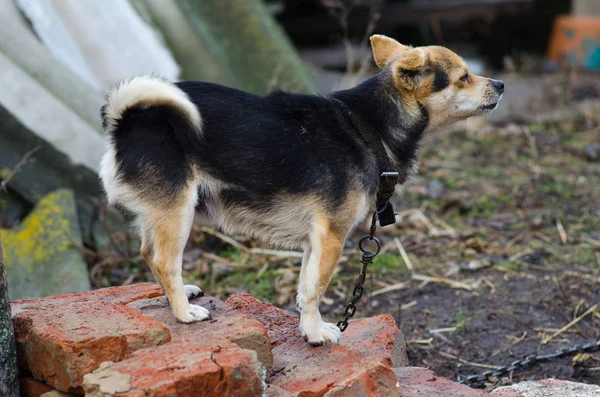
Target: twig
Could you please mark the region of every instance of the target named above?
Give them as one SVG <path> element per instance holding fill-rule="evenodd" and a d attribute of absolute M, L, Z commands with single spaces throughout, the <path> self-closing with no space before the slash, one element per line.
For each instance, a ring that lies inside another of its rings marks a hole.
<path fill-rule="evenodd" d="M 598 240 L 593 239 L 588 236 L 585 236 L 584 234 L 583 239 L 584 241 L 589 244 L 598 248 L 600 248 L 600 241 Z"/>
<path fill-rule="evenodd" d="M 534 328 L 534 331 L 539 332 L 545 332 L 543 333 L 552 332 L 556 332 L 560 330 L 556 328 Z M 579 333 L 579 331 L 575 330 L 564 330 L 563 333 Z"/>
<path fill-rule="evenodd" d="M 202 257 L 211 261 L 220 263 L 228 267 L 231 267 L 237 269 L 251 269 L 256 267 L 254 266 L 250 266 L 239 264 L 236 263 L 226 259 L 214 254 L 202 251 L 201 254 Z"/>
<path fill-rule="evenodd" d="M 557 220 L 556 222 L 556 226 L 562 243 L 563 245 L 567 244 L 568 240 L 568 237 L 566 232 L 560 220 Z"/>
<path fill-rule="evenodd" d="M 267 92 L 268 92 L 272 91 L 277 85 L 283 66 L 282 62 L 279 62 L 276 66 L 274 70 L 271 78 L 269 82 L 268 81 Z"/>
<path fill-rule="evenodd" d="M 408 339 L 407 344 L 419 344 L 428 345 L 432 343 L 433 342 L 433 338 L 430 338 L 426 339 L 417 339 L 409 340 Z"/>
<path fill-rule="evenodd" d="M 412 272 L 414 272 L 414 268 L 399 238 L 397 237 L 395 238 L 394 239 L 394 243 L 395 243 L 402 258 L 407 268 Z"/>
<path fill-rule="evenodd" d="M 274 256 L 283 257 L 294 257 L 303 258 L 303 252 L 293 251 L 276 250 L 270 249 L 256 248 L 252 248 L 248 251 L 253 254 L 262 255 Z"/>
<path fill-rule="evenodd" d="M 275 256 L 282 257 L 295 257 L 302 258 L 303 254 L 302 252 L 294 251 L 275 250 L 271 249 L 255 248 L 249 248 L 240 243 L 234 239 L 214 229 L 207 227 L 200 227 L 196 230 L 210 234 L 231 245 L 241 251 L 252 254 L 261 255 Z"/>
<path fill-rule="evenodd" d="M 553 242 L 552 238 L 546 235 L 541 232 L 537 231 L 539 232 L 535 232 L 535 236 L 539 239 L 547 243 L 551 243 L 550 244 Z"/>
<path fill-rule="evenodd" d="M 408 283 L 404 283 L 400 283 L 394 284 L 374 291 L 370 294 L 372 297 L 384 294 L 388 292 L 403 289 L 408 286 Z"/>
<path fill-rule="evenodd" d="M 523 126 L 523 130 L 526 137 L 527 137 L 531 152 L 533 158 L 537 160 L 538 158 L 538 154 L 537 147 L 535 139 L 532 135 L 530 130 L 528 126 Z"/>
<path fill-rule="evenodd" d="M 240 250 L 245 252 L 249 252 L 249 248 L 240 243 L 234 239 L 214 229 L 207 227 L 200 227 L 196 230 L 210 234 L 216 237 Z"/>
<path fill-rule="evenodd" d="M 401 304 L 400 310 L 403 311 L 408 309 L 416 305 L 418 301 L 414 300 L 406 304 L 402 305 Z"/>
<path fill-rule="evenodd" d="M 130 285 L 133 281 L 136 275 L 132 274 L 120 285 L 123 286 Z"/>
<path fill-rule="evenodd" d="M 441 234 L 439 230 L 427 217 L 420 209 L 417 209 L 414 213 L 427 227 L 432 235 L 439 235 Z"/>
<path fill-rule="evenodd" d="M 455 288 L 459 288 L 471 291 L 472 287 L 465 283 L 452 280 L 440 277 L 432 277 L 424 275 L 417 274 L 413 274 L 412 277 L 413 280 L 422 281 L 426 283 L 430 283 L 430 282 L 446 284 L 450 285 Z"/>
<path fill-rule="evenodd" d="M 437 333 L 456 332 L 457 328 L 455 327 L 445 327 L 447 328 L 442 328 L 432 329 L 427 332 L 434 334 Z"/>
<path fill-rule="evenodd" d="M 513 262 L 525 256 L 533 253 L 533 250 L 530 248 L 525 249 L 525 250 L 514 255 L 509 258 L 509 262 Z"/>
<path fill-rule="evenodd" d="M 110 247 L 112 247 L 122 256 L 127 256 L 115 240 L 110 227 L 107 214 L 107 207 L 104 200 L 99 200 L 102 221 L 105 233 L 109 240 L 109 247 L 107 247 L 107 250 L 110 250 Z"/>
<path fill-rule="evenodd" d="M 597 309 L 600 303 L 597 303 L 594 305 L 584 313 L 559 330 L 549 337 L 542 340 L 541 344 L 546 344 L 551 340 L 582 320 L 582 319 L 586 317 Z"/>
<path fill-rule="evenodd" d="M 490 290 L 491 295 L 494 295 L 496 290 L 496 288 L 494 284 L 487 278 L 484 277 L 483 279 L 484 283 L 490 287 L 491 292 Z"/>
<path fill-rule="evenodd" d="M 443 357 L 451 359 L 456 360 L 463 364 L 481 368 L 490 369 L 497 369 L 501 367 L 497 366 L 475 363 L 467 361 L 451 354 L 440 351 L 436 351 L 437 353 Z"/>
<path fill-rule="evenodd" d="M 0 191 L 5 190 L 8 183 L 19 171 L 21 171 L 22 167 L 28 163 L 29 163 L 32 156 L 34 154 L 41 149 L 41 146 L 35 146 L 34 148 L 25 153 L 19 161 L 13 168 L 9 175 L 4 178 L 0 184 Z"/>
<path fill-rule="evenodd" d="M 268 261 L 267 263 L 266 261 L 263 266 L 261 268 L 257 273 L 255 277 L 253 278 L 256 280 L 260 279 L 268 269 L 269 265 Z"/>
<path fill-rule="evenodd" d="M 523 331 L 522 335 L 519 337 L 518 338 L 510 336 L 509 338 L 513 339 L 512 342 L 509 343 L 509 347 L 511 348 L 522 342 L 527 337 L 528 333 L 525 331 Z"/>

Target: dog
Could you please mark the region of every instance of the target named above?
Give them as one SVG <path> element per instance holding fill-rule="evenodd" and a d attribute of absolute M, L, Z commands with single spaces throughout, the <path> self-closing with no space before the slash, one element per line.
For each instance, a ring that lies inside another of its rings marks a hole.
<path fill-rule="evenodd" d="M 183 251 L 194 221 L 219 228 L 226 233 L 245 233 L 275 246 L 304 249 L 297 294 L 301 333 L 308 343 L 315 346 L 339 341 L 340 331 L 334 324 L 323 321 L 318 308 L 342 251 L 347 234 L 373 209 L 380 182 L 382 155 L 403 182 L 416 172 L 418 149 L 422 138 L 433 130 L 470 117 L 487 113 L 496 108 L 504 90 L 503 82 L 470 74 L 464 60 L 448 48 L 433 46 L 411 48 L 383 35 L 373 35 L 370 39 L 375 62 L 380 72 L 356 87 L 326 96 L 303 95 L 278 91 L 262 96 L 211 83 L 187 81 L 172 83 L 156 77 L 142 76 L 122 82 L 109 92 L 101 113 L 108 148 L 102 160 L 100 175 L 109 202 L 122 206 L 134 215 L 141 238 L 141 252 L 166 295 L 176 319 L 186 324 L 211 318 L 208 309 L 188 303 L 189 298 L 200 293 L 200 287 L 184 285 L 181 272 Z M 383 148 L 383 154 L 365 139 L 352 120 L 359 120 Z"/>

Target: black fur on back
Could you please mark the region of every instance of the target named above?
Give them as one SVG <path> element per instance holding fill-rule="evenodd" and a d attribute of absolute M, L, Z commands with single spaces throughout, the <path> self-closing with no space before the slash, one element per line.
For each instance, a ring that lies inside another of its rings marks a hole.
<path fill-rule="evenodd" d="M 113 140 L 121 178 L 125 182 L 137 186 L 143 193 L 152 194 L 152 189 L 167 197 L 174 197 L 190 178 L 191 168 L 189 147 L 199 145 L 199 138 L 195 129 L 186 117 L 176 108 L 166 105 L 161 105 L 144 108 L 139 105 L 126 109 L 113 134 L 108 138 Z"/>
<path fill-rule="evenodd" d="M 255 208 L 267 207 L 282 194 L 316 194 L 332 209 L 341 204 L 351 189 L 357 189 L 371 195 L 376 192 L 379 181 L 379 172 L 373 151 L 366 147 L 361 137 L 331 98 L 319 96 L 295 94 L 277 91 L 265 96 L 257 96 L 239 90 L 210 83 L 196 82 L 181 82 L 176 84 L 199 109 L 203 125 L 200 137 L 189 134 L 191 125 L 176 109 L 165 106 L 127 109 L 114 136 L 120 168 L 124 179 L 133 183 L 141 183 L 139 176 L 140 164 L 146 164 L 159 170 L 160 179 L 169 182 L 169 191 L 175 191 L 190 177 L 191 165 L 225 183 L 220 198 L 226 204 L 249 205 Z M 404 112 L 399 97 L 383 72 L 354 88 L 334 93 L 332 97 L 343 102 L 351 111 L 359 114 L 393 152 L 398 170 L 404 178 L 410 174 L 416 161 L 418 146 L 427 122 L 427 113 L 423 107 L 417 120 Z M 197 209 L 203 208 L 201 195 Z"/>

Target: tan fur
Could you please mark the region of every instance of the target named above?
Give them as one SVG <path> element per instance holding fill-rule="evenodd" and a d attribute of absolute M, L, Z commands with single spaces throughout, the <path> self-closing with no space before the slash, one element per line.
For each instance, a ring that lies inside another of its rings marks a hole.
<path fill-rule="evenodd" d="M 381 68 L 383 68 L 397 56 L 402 52 L 410 48 L 401 44 L 393 39 L 383 35 L 372 35 L 370 38 L 374 59 L 377 65 Z"/>
<path fill-rule="evenodd" d="M 179 321 L 186 322 L 199 321 L 209 317 L 208 311 L 201 307 L 189 304 L 181 273 L 183 251 L 191 229 L 197 197 L 196 183 L 197 175 L 194 175 L 185 188 L 180 191 L 174 200 L 167 201 L 157 196 L 153 202 L 141 201 L 137 210 L 144 209 L 138 213 L 138 224 L 142 238 L 141 251 L 149 266 L 157 282 L 163 289 L 169 301 L 174 314 Z"/>
<path fill-rule="evenodd" d="M 330 282 L 336 265 L 341 255 L 343 249 L 345 234 L 341 237 L 339 232 L 331 228 L 331 222 L 326 218 L 321 221 L 327 223 L 326 232 L 321 238 L 320 242 L 322 249 L 320 261 L 319 276 L 316 292 L 316 298 L 319 299 L 323 296 Z"/>
<path fill-rule="evenodd" d="M 415 48 L 402 52 L 393 62 L 393 75 L 394 83 L 399 90 L 406 90 L 411 91 L 416 89 L 419 81 L 414 79 L 412 72 L 419 70 L 426 64 L 426 52 L 419 48 Z"/>
<path fill-rule="evenodd" d="M 288 248 L 293 248 L 306 244 L 306 238 L 310 233 L 315 215 L 324 212 L 326 206 L 315 194 L 303 195 L 281 194 L 276 201 L 270 207 L 268 212 L 253 210 L 240 206 L 233 206 L 217 209 L 219 226 L 227 233 L 241 233 L 257 237 L 273 245 Z M 284 240 L 275 236 L 288 235 L 297 237 Z"/>
<path fill-rule="evenodd" d="M 187 305 L 187 300 L 183 293 L 183 282 L 180 276 L 179 264 L 177 259 L 180 255 L 183 248 L 179 237 L 182 233 L 182 229 L 181 220 L 165 214 L 155 213 L 156 218 L 151 220 L 153 240 L 154 253 L 151 267 L 155 276 L 163 288 L 176 314 L 180 311 L 184 310 Z"/>
<path fill-rule="evenodd" d="M 426 131 L 430 131 L 468 117 L 483 114 L 489 111 L 481 107 L 500 101 L 500 96 L 496 93 L 491 85 L 491 80 L 483 77 L 470 74 L 466 63 L 462 58 L 452 51 L 444 47 L 434 46 L 411 48 L 403 45 L 388 37 L 380 35 L 373 35 L 371 39 L 374 58 L 377 65 L 381 68 L 386 68 L 390 70 L 393 83 L 401 97 L 406 111 L 417 114 L 419 110 L 419 105 L 424 105 L 427 109 L 430 116 Z M 449 86 L 438 92 L 433 91 L 436 70 L 445 72 L 450 82 Z M 468 80 L 464 82 L 459 79 L 467 73 L 469 74 Z"/>

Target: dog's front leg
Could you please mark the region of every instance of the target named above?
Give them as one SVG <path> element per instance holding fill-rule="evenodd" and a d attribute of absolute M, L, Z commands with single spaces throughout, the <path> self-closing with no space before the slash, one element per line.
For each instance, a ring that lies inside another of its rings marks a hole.
<path fill-rule="evenodd" d="M 340 334 L 338 327 L 333 324 L 324 322 L 321 317 L 318 307 L 321 299 L 329 284 L 334 270 L 342 251 L 344 238 L 338 233 L 333 230 L 327 220 L 322 220 L 313 224 L 313 230 L 310 237 L 310 246 L 306 247 L 299 279 L 297 305 L 301 313 L 300 326 L 302 334 L 309 344 L 316 346 L 322 345 L 327 341 L 338 343 Z"/>

